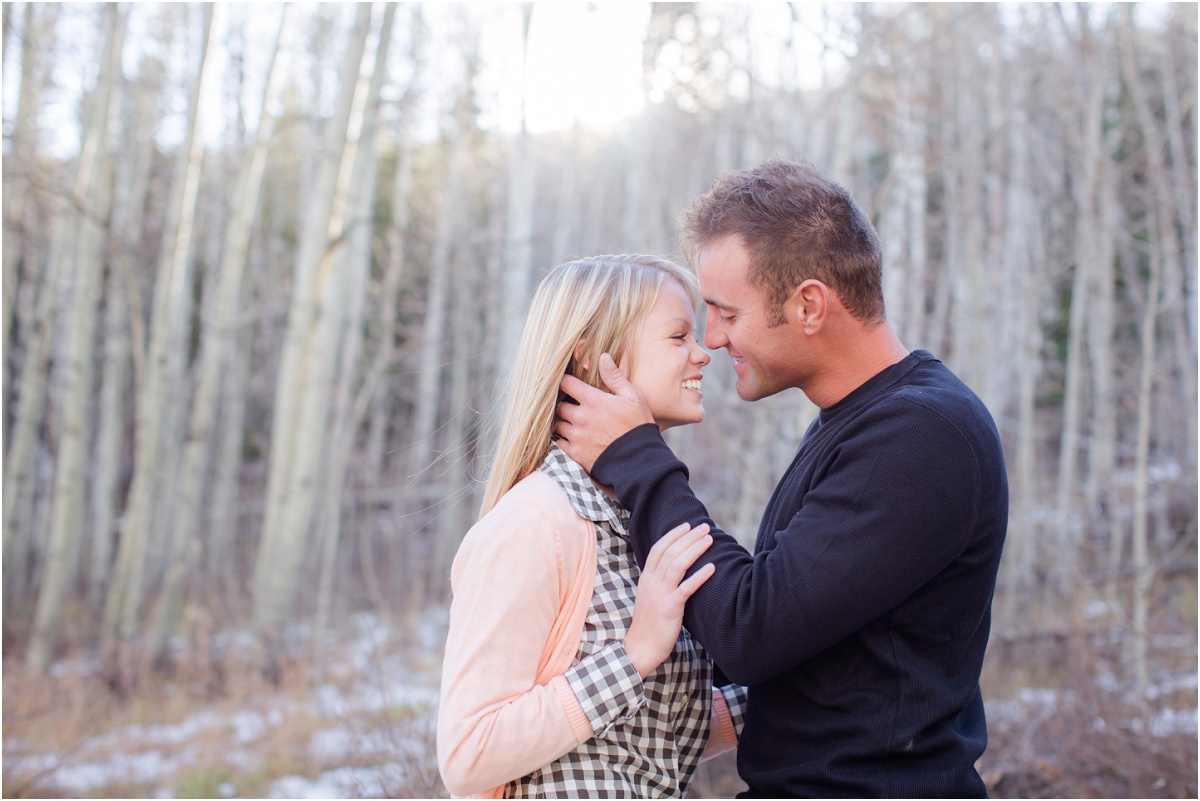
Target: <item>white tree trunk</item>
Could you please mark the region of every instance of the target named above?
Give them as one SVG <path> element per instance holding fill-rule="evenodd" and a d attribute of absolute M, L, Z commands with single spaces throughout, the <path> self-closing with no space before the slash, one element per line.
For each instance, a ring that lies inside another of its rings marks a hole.
<path fill-rule="evenodd" d="M 524 319 L 523 311 L 531 293 L 535 187 L 537 178 L 536 165 L 529 134 L 526 129 L 525 110 L 528 38 L 535 4 L 530 3 L 520 6 L 523 20 L 520 127 L 515 139 L 508 167 L 507 228 L 505 238 L 505 254 L 501 301 L 503 316 L 501 323 L 499 357 L 500 380 L 502 384 L 512 366 L 523 327 Z"/>
<path fill-rule="evenodd" d="M 334 387 L 334 397 L 330 428 L 329 458 L 325 467 L 323 501 L 318 526 L 320 555 L 313 643 L 316 676 L 322 671 L 324 636 L 331 609 L 339 543 L 341 536 L 342 500 L 350 456 L 370 395 L 355 396 L 355 383 L 359 375 L 366 286 L 372 258 L 373 211 L 378 161 L 375 148 L 377 114 L 381 89 L 386 79 L 387 57 L 397 3 L 387 3 L 381 23 L 373 73 L 367 91 L 360 139 L 351 181 L 347 217 L 351 227 L 341 269 L 345 295 L 345 321 L 338 378 Z M 362 388 L 369 393 L 380 375 L 376 373 L 370 377 L 372 386 Z"/>
<path fill-rule="evenodd" d="M 232 210 L 233 219 L 227 230 L 215 278 L 216 286 L 211 318 L 201 324 L 196 384 L 181 465 L 178 503 L 173 514 L 175 525 L 157 621 L 151 639 L 151 652 L 156 659 L 164 657 L 167 639 L 176 627 L 181 614 L 187 581 L 192 574 L 202 546 L 197 536 L 201 514 L 201 498 L 215 440 L 213 430 L 220 398 L 220 385 L 237 342 L 236 318 L 248 255 L 251 230 L 257 211 L 267 153 L 274 126 L 268 105 L 275 92 L 279 74 L 277 56 L 288 8 L 285 4 L 277 31 L 259 110 L 259 125 L 254 144 L 247 152 L 240 170 Z"/>
<path fill-rule="evenodd" d="M 342 276 L 334 273 L 343 256 L 347 204 L 362 128 L 367 89 L 359 74 L 371 20 L 371 5 L 359 5 L 342 69 L 339 106 L 327 130 L 325 160 L 308 220 L 318 235 L 307 237 L 298 258 L 282 368 L 277 389 L 266 517 L 255 568 L 254 593 L 254 626 L 267 643 L 267 671 L 274 671 L 278 632 L 291 613 L 316 515 L 321 460 L 328 452 L 329 407 L 344 310 Z"/>
<path fill-rule="evenodd" d="M 54 654 L 62 609 L 71 585 L 78 553 L 82 549 L 86 474 L 85 462 L 89 441 L 88 408 L 92 392 L 92 347 L 96 334 L 95 318 L 103 268 L 104 232 L 97 220 L 107 219 L 111 202 L 111 159 L 108 151 L 109 131 L 117 105 L 113 100 L 120 73 L 120 59 L 125 19 L 114 3 L 104 9 L 104 45 L 96 87 L 91 95 L 83 150 L 93 161 L 93 180 L 76 199 L 84 211 L 78 215 L 79 238 L 76 263 L 70 287 L 70 341 L 61 365 L 63 401 L 56 467 L 49 545 L 43 569 L 27 663 L 32 672 L 46 671 Z"/>
<path fill-rule="evenodd" d="M 1136 114 L 1137 123 L 1145 142 L 1149 182 L 1155 189 L 1150 193 L 1147 214 L 1147 237 L 1149 245 L 1149 270 L 1140 325 L 1140 365 L 1137 398 L 1137 414 L 1134 462 L 1132 553 L 1134 580 L 1132 603 L 1132 633 L 1130 655 L 1139 702 L 1144 704 L 1149 683 L 1148 645 L 1148 626 L 1150 595 L 1156 571 L 1149 556 L 1149 455 L 1154 383 L 1157 359 L 1157 328 L 1165 260 L 1172 260 L 1176 251 L 1173 227 L 1174 216 L 1169 196 L 1169 181 L 1163 161 L 1164 137 L 1156 121 L 1139 74 L 1135 52 L 1131 10 L 1126 6 L 1122 11 L 1121 48 L 1121 67 Z"/>
<path fill-rule="evenodd" d="M 73 233 L 80 215 L 78 211 L 86 207 L 96 176 L 100 126 L 95 124 L 95 112 L 88 112 L 81 120 L 82 135 L 81 150 L 74 169 L 69 200 L 55 214 L 50 224 L 52 232 L 47 265 L 44 269 L 27 338 L 28 351 L 15 382 L 19 389 L 5 464 L 3 491 L 3 545 L 6 583 L 24 589 L 28 584 L 26 554 L 36 551 L 42 532 L 36 508 L 38 484 L 35 473 L 38 469 L 38 433 L 45 417 L 50 364 L 54 352 L 64 272 L 68 269 L 68 252 L 75 240 Z M 35 42 L 31 37 L 25 46 L 32 48 Z M 29 266 L 30 275 L 40 272 Z"/>
<path fill-rule="evenodd" d="M 1108 61 L 1089 36 L 1084 35 L 1083 58 L 1089 82 L 1088 97 L 1079 131 L 1081 172 L 1075 184 L 1076 228 L 1075 235 L 1074 268 L 1069 315 L 1061 442 L 1060 441 L 1054 533 L 1057 548 L 1052 561 L 1053 588 L 1060 597 L 1069 597 L 1078 578 L 1080 549 L 1083 524 L 1079 508 L 1079 476 L 1080 443 L 1083 431 L 1083 389 L 1086 378 L 1085 327 L 1095 285 L 1097 227 L 1096 197 L 1102 151 L 1102 117 L 1105 86 L 1108 79 Z"/>
<path fill-rule="evenodd" d="M 103 658 L 111 669 L 119 646 L 129 642 L 139 628 L 147 581 L 146 558 L 153 530 L 155 495 L 163 475 L 175 472 L 162 462 L 176 460 L 177 454 L 164 454 L 162 444 L 170 397 L 180 381 L 180 357 L 171 351 L 183 344 L 175 332 L 187 317 L 188 257 L 191 245 L 193 218 L 199 186 L 201 149 L 195 135 L 204 80 L 210 64 L 212 5 L 204 5 L 200 60 L 191 94 L 185 140 L 176 158 L 173 189 L 155 286 L 155 300 L 147 353 L 137 402 L 134 467 L 116 572 L 107 597 L 102 633 Z"/>

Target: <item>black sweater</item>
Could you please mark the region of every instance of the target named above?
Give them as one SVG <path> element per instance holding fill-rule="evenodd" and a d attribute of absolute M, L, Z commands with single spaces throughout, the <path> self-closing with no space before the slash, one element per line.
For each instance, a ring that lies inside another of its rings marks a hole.
<path fill-rule="evenodd" d="M 688 473 L 652 425 L 641 426 L 618 439 L 595 462 L 593 478 L 615 488 L 622 504 L 631 510 L 630 533 L 641 563 L 656 539 L 682 520 L 713 525 L 715 542 L 696 567 L 712 560 L 717 571 L 689 602 L 684 623 L 730 680 L 750 686 L 745 728 L 739 745 L 738 768 L 751 797 L 810 796 L 965 797 L 987 795 L 973 764 L 986 748 L 986 728 L 979 679 L 990 626 L 991 602 L 1007 523 L 1008 493 L 1002 450 L 994 423 L 980 399 L 926 351 L 915 351 L 819 414 L 775 490 L 762 519 L 753 556 L 717 527 L 688 485 Z"/>

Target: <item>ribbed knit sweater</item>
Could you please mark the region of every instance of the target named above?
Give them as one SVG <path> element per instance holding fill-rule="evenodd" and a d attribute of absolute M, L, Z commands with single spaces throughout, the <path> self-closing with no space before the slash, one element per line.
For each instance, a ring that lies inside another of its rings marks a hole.
<path fill-rule="evenodd" d="M 761 522 L 753 556 L 717 527 L 688 485 L 688 472 L 651 425 L 641 426 L 615 441 L 594 464 L 592 478 L 613 487 L 631 515 L 628 529 L 641 562 L 657 538 L 682 521 L 711 524 L 716 542 L 693 569 L 711 560 L 717 571 L 689 601 L 684 623 L 730 680 L 750 686 L 746 723 L 739 746 L 738 769 L 752 797 L 812 796 L 963 797 L 987 795 L 974 764 L 986 747 L 986 728 L 979 679 L 989 631 L 991 603 L 1007 523 L 1008 491 L 1002 450 L 996 428 L 984 404 L 929 352 L 915 351 L 819 414 L 775 489 Z"/>

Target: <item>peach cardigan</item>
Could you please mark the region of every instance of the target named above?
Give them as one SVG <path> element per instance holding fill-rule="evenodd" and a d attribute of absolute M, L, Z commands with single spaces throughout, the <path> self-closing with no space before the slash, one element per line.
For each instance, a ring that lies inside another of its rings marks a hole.
<path fill-rule="evenodd" d="M 592 737 L 595 732 L 563 675 L 572 666 L 595 585 L 596 542 L 593 524 L 576 514 L 562 489 L 549 477 L 537 470 L 510 490 L 467 534 L 451 567 L 452 601 L 443 669 L 437 731 L 438 765 L 447 788 L 456 796 L 499 798 L 506 784 L 550 763 Z M 737 735 L 721 692 L 713 692 L 713 718 L 705 759 L 736 746 Z"/>

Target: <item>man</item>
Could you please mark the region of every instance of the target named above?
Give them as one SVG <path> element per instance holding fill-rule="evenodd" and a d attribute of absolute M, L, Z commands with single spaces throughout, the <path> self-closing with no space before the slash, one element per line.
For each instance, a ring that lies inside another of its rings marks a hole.
<path fill-rule="evenodd" d="M 881 248 L 873 226 L 844 190 L 809 165 L 775 161 L 724 177 L 685 214 L 682 244 L 697 270 L 707 310 L 706 347 L 725 349 L 734 360 L 739 397 L 750 402 L 795 387 L 821 408 L 763 514 L 753 556 L 717 527 L 689 487 L 687 469 L 666 446 L 640 398 L 608 358 L 600 361 L 611 395 L 565 377 L 561 389 L 580 404 L 559 404 L 559 445 L 631 509 L 629 531 L 640 561 L 657 538 L 682 521 L 710 524 L 716 540 L 696 567 L 711 561 L 717 570 L 689 601 L 684 623 L 728 678 L 751 688 L 737 763 L 749 797 L 810 796 L 985 796 L 986 789 L 973 765 L 987 744 L 984 711 L 978 682 L 990 625 L 991 601 L 1007 523 L 1008 491 L 1001 447 L 993 421 L 980 400 L 929 352 L 907 352 L 883 314 Z"/>

